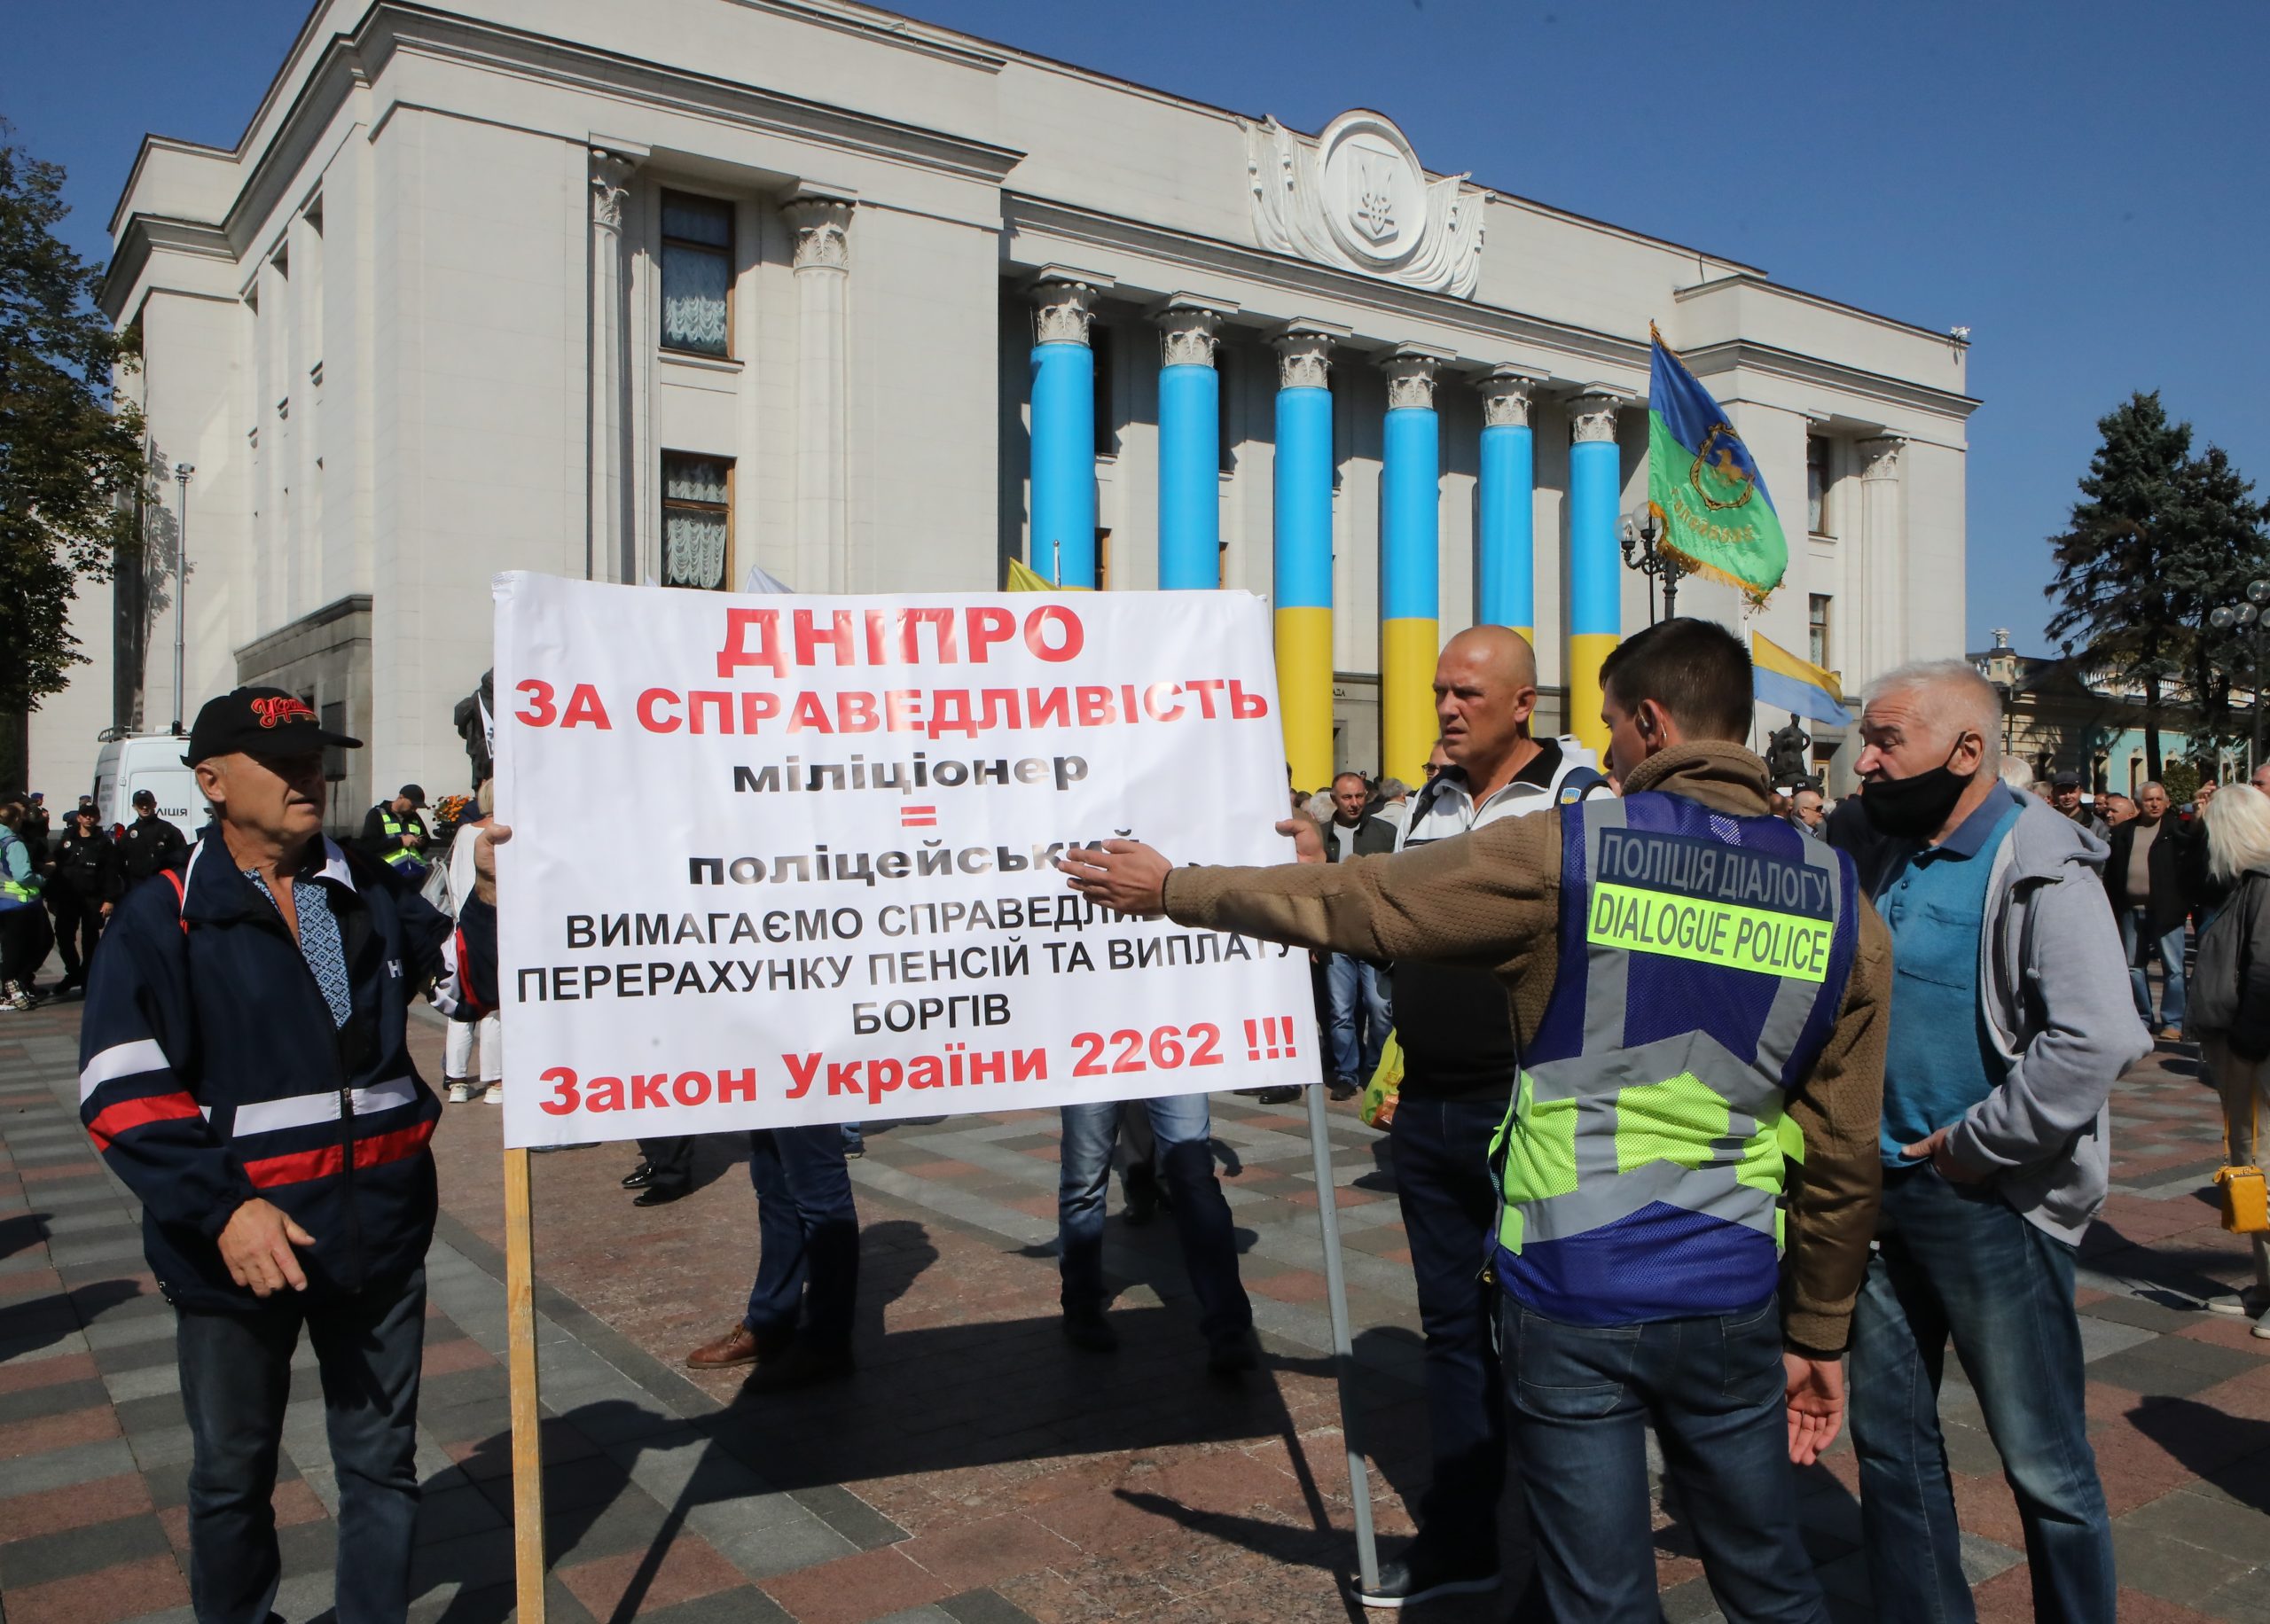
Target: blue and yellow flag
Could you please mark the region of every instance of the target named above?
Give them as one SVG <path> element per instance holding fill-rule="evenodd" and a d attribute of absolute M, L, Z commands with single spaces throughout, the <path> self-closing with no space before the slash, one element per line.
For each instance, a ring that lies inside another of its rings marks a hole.
<path fill-rule="evenodd" d="M 1844 702 L 1840 682 L 1834 674 L 1802 660 L 1760 634 L 1752 633 L 1754 697 L 1757 702 L 1833 726 L 1848 724 L 1851 719 Z"/>
<path fill-rule="evenodd" d="M 1661 532 L 1658 544 L 1689 571 L 1734 585 L 1754 603 L 1762 603 L 1782 581 L 1789 558 L 1786 539 L 1761 474 L 1749 449 L 1713 398 L 1667 347 L 1651 324 L 1652 355 L 1648 406 L 1650 506 Z"/>
<path fill-rule="evenodd" d="M 1047 592 L 1090 589 L 1078 587 L 1061 587 L 1050 582 L 1020 560 L 1013 558 L 1007 561 L 1006 590 L 1012 592 L 1038 591 Z"/>

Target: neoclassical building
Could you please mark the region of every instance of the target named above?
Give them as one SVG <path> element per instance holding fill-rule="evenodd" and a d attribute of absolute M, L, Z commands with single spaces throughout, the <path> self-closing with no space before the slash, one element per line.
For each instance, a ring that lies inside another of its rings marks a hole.
<path fill-rule="evenodd" d="M 370 741 L 334 788 L 340 822 L 403 779 L 454 788 L 465 775 L 450 709 L 489 663 L 490 574 L 515 567 L 680 589 L 737 588 L 755 566 L 804 591 L 994 589 L 1013 558 L 1069 585 L 1244 589 L 1273 604 L 1289 755 L 1304 785 L 1342 763 L 1413 776 L 1433 735 L 1426 685 L 1441 640 L 1479 619 L 1529 629 L 1538 646 L 1547 725 L 1590 728 L 1600 655 L 1651 614 L 1650 583 L 1618 557 L 1624 515 L 1645 504 L 1648 325 L 1656 321 L 1752 445 L 1793 543 L 1787 583 L 1752 616 L 1726 588 L 1682 582 L 1680 608 L 1747 625 L 1859 682 L 1899 660 L 1963 652 L 1965 341 L 1776 284 L 1755 267 L 1525 199 L 1489 182 L 1425 167 L 1389 115 L 1358 109 L 1311 135 L 838 0 L 449 0 L 318 4 L 233 150 L 149 137 L 117 203 L 106 308 L 141 334 L 153 458 L 196 471 L 150 512 L 148 563 L 78 617 L 98 668 L 34 718 L 34 781 L 60 790 L 84 779 L 104 726 L 164 726 L 171 714 L 171 550 L 187 502 L 187 686 L 192 700 L 242 680 L 282 683 Z"/>

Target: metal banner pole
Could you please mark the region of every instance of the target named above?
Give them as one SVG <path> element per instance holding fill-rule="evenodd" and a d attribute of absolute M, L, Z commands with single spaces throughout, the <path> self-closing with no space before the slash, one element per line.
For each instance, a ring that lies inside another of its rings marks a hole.
<path fill-rule="evenodd" d="M 533 1289 L 530 1152 L 525 1149 L 508 1149 L 504 1152 L 508 1357 L 512 1433 L 517 1615 L 520 1624 L 544 1624 L 544 1504 L 536 1328 Z"/>
<path fill-rule="evenodd" d="M 1366 1590 L 1377 1587 L 1379 1566 L 1366 1464 L 1362 1448 L 1359 1401 L 1354 1389 L 1356 1373 L 1345 1287 L 1324 1086 L 1312 1082 L 1306 1089 L 1335 1368 L 1355 1525 L 1359 1576 Z"/>

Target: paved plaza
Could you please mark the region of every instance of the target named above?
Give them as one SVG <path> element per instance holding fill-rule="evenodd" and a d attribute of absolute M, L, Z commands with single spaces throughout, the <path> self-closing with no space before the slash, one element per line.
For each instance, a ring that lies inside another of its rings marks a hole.
<path fill-rule="evenodd" d="M 1071 1350 L 1055 1327 L 1053 1113 L 998 1114 L 873 1126 L 854 1174 L 865 1230 L 857 1378 L 815 1393 L 745 1400 L 730 1377 L 693 1375 L 678 1358 L 737 1318 L 755 1259 L 754 1207 L 737 1142 L 705 1142 L 697 1193 L 676 1206 L 638 1210 L 615 1183 L 636 1156 L 613 1144 L 536 1159 L 552 1620 L 913 1624 L 1344 1619 L 1353 1525 L 1328 1341 L 1305 1115 L 1226 1095 L 1215 1100 L 1216 1151 L 1266 1351 L 1263 1372 L 1234 1388 L 1208 1378 L 1169 1217 L 1136 1230 L 1112 1218 L 1108 1251 L 1125 1346 L 1114 1356 Z M 170 1316 L 143 1266 L 134 1205 L 102 1168 L 75 1121 L 76 1005 L 7 1017 L 0 1042 L 0 1619 L 10 1624 L 188 1619 L 184 1503 L 189 1441 L 177 1395 Z M 2118 1536 L 2124 1619 L 2270 1620 L 2270 1344 L 2196 1305 L 2241 1277 L 2242 1249 L 2218 1228 L 2205 1179 L 2221 1161 L 2218 1117 L 2189 1052 L 2168 1044 L 2125 1079 L 2115 1102 L 2115 1195 L 2086 1247 L 2081 1296 L 2091 1427 Z M 436 1141 L 445 1206 L 432 1258 L 420 1459 L 425 1486 L 414 1618 L 493 1624 L 513 1610 L 497 1110 L 450 1108 Z M 1426 1471 L 1415 1313 L 1386 1142 L 1335 1106 L 1333 1147 L 1381 1530 L 1399 1537 Z M 1982 1617 L 2031 1616 L 2017 1520 L 1969 1389 L 1951 1377 L 1943 1408 Z M 328 1614 L 336 1500 L 311 1374 L 290 1413 L 277 1505 L 286 1576 L 278 1608 L 292 1624 Z M 1805 1520 L 1836 1618 L 1869 1619 L 1850 1450 L 1842 1445 L 1806 1478 Z M 1675 1505 L 1658 1510 L 1657 1563 L 1668 1619 L 1715 1617 Z M 1444 1621 L 1504 1618 L 1503 1597 L 1415 1610 Z M 440 1027 L 421 1019 L 412 1036 L 427 1078 L 439 1078 Z M 1519 1581 L 1522 1533 L 1508 1508 L 1509 1583 Z"/>

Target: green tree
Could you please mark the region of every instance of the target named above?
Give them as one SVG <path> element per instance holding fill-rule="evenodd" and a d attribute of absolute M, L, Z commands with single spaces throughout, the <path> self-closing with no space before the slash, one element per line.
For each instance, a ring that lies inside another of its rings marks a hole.
<path fill-rule="evenodd" d="M 2201 707 L 2203 732 L 2230 725 L 2230 640 L 2207 631 L 2206 615 L 2270 565 L 2263 531 L 2264 510 L 2219 447 L 2193 457 L 2191 425 L 2171 420 L 2156 392 L 2136 394 L 2098 422 L 2101 438 L 2065 532 L 2049 539 L 2058 574 L 2045 592 L 2057 605 L 2047 625 L 2053 637 L 2077 634 L 2117 681 L 2133 684 L 2144 696 L 2147 769 L 2155 779 L 2162 776 L 2161 715 L 2172 690 L 2182 690 Z"/>
<path fill-rule="evenodd" d="M 71 666 L 86 663 L 66 624 L 80 582 L 108 579 L 117 550 L 133 545 L 137 501 L 145 483 L 141 417 L 130 404 L 111 401 L 112 379 L 135 362 L 131 340 L 114 332 L 93 301 L 101 270 L 82 260 L 54 235 L 67 209 L 61 199 L 64 170 L 25 153 L 0 120 L 0 757 L 14 754 L 19 777 L 25 715 L 67 684 Z"/>

